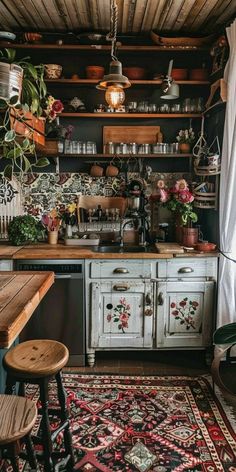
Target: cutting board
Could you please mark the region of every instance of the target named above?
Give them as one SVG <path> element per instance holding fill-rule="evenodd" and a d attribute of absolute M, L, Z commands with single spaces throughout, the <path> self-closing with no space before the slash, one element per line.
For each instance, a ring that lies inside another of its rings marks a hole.
<path fill-rule="evenodd" d="M 173 254 L 184 253 L 184 249 L 179 244 L 175 243 L 155 243 L 155 245 L 157 252 L 162 253 L 171 253 Z"/>
<path fill-rule="evenodd" d="M 125 143 L 129 143 L 134 142 L 139 144 L 143 144 L 145 143 L 149 144 L 157 142 L 157 136 L 160 131 L 160 126 L 103 126 L 103 145 L 109 142 L 114 142 L 118 143 L 120 142 Z"/>

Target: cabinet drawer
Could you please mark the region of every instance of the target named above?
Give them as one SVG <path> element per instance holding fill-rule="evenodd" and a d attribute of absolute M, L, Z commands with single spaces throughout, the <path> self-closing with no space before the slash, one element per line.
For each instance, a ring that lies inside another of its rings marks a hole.
<path fill-rule="evenodd" d="M 217 273 L 217 258 L 202 258 L 196 259 L 188 258 L 184 258 L 179 260 L 171 260 L 167 261 L 167 274 L 166 272 L 167 277 L 189 278 L 196 277 L 215 277 L 216 279 Z"/>
<path fill-rule="evenodd" d="M 90 268 L 90 278 L 108 278 L 110 277 L 115 278 L 150 278 L 152 265 L 149 261 L 136 261 L 132 262 L 125 260 L 119 260 L 115 261 L 92 261 Z"/>

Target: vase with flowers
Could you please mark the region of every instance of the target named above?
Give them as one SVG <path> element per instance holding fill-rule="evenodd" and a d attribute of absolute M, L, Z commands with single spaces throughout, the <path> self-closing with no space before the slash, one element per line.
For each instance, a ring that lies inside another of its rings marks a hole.
<path fill-rule="evenodd" d="M 42 215 L 42 221 L 41 219 L 43 226 L 47 229 L 48 237 L 48 243 L 51 244 L 57 244 L 58 240 L 58 233 L 61 222 L 61 216 L 57 210 L 57 209 L 53 208 L 50 212 L 47 213 Z"/>
<path fill-rule="evenodd" d="M 194 144 L 195 138 L 195 134 L 192 128 L 191 128 L 183 130 L 181 129 L 176 137 L 176 139 L 179 144 L 179 149 L 181 153 L 190 153 L 193 142 Z"/>
<path fill-rule="evenodd" d="M 172 187 L 168 188 L 163 180 L 159 180 L 157 183 L 157 187 L 159 190 L 159 200 L 166 208 L 175 214 L 176 218 L 176 236 L 177 242 L 179 242 L 186 246 L 191 246 L 197 243 L 198 239 L 198 228 L 193 228 L 193 224 L 197 222 L 198 217 L 195 211 L 193 211 L 193 203 L 194 197 L 185 179 L 178 180 Z"/>

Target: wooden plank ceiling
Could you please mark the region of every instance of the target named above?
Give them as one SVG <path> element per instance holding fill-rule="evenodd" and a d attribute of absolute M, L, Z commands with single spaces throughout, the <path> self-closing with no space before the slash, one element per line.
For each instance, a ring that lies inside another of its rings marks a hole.
<path fill-rule="evenodd" d="M 139 34 L 154 30 L 160 32 L 174 32 L 178 35 L 189 33 L 193 35 L 197 33 L 203 35 L 215 32 L 219 32 L 221 28 L 236 16 L 236 0 L 117 0 L 119 12 L 118 33 L 130 33 Z M 57 32 L 109 31 L 110 27 L 110 0 L 0 0 L 0 29 L 4 31 L 11 31 L 15 32 L 22 31 Z"/>

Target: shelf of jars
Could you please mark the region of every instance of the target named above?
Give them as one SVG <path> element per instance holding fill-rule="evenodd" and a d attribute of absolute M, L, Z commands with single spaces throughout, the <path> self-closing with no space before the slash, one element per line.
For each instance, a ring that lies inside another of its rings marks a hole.
<path fill-rule="evenodd" d="M 46 157 L 54 157 L 69 158 L 73 157 L 78 158 L 84 158 L 103 159 L 101 158 L 107 159 L 111 159 L 116 158 L 120 159 L 141 158 L 191 158 L 193 154 L 179 153 L 167 153 L 145 154 L 139 154 L 139 153 L 135 155 L 133 154 L 108 154 L 98 153 L 94 154 L 90 153 L 59 153 L 59 152 L 54 155 L 50 156 L 50 155 Z M 44 152 L 45 156 L 47 154 L 46 149 Z"/>
<path fill-rule="evenodd" d="M 96 79 L 92 79 L 80 78 L 76 79 L 68 78 L 61 78 L 59 79 L 45 79 L 46 83 L 62 85 L 67 84 L 90 85 L 98 84 L 100 80 Z M 210 81 L 206 80 L 177 80 L 176 83 L 180 85 L 197 85 L 195 86 L 204 85 L 210 85 Z M 131 85 L 148 85 L 153 86 L 162 84 L 162 80 L 130 80 Z"/>
<path fill-rule="evenodd" d="M 98 119 L 102 118 L 113 119 L 126 118 L 133 119 L 131 118 L 139 119 L 162 118 L 201 118 L 203 114 L 199 113 L 137 113 L 115 112 L 63 112 L 59 114 L 60 117 L 81 118 L 98 118 Z"/>

